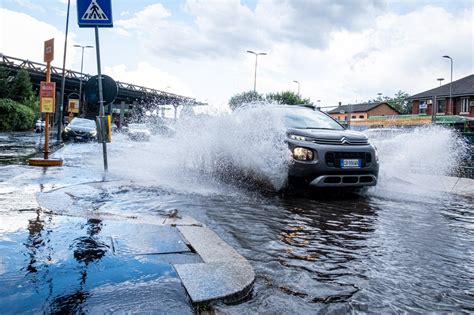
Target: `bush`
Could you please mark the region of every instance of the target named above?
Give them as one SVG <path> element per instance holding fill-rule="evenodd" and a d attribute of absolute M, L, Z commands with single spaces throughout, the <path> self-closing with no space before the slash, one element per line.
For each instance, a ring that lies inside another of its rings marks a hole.
<path fill-rule="evenodd" d="M 22 131 L 31 129 L 34 127 L 35 117 L 33 110 L 24 105 L 18 103 L 10 99 L 3 98 L 5 99 L 0 99 L 0 131 Z"/>

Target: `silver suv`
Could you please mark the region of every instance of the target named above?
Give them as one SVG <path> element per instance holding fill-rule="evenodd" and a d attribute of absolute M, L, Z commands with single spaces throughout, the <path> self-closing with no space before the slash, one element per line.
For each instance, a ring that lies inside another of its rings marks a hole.
<path fill-rule="evenodd" d="M 289 169 L 289 183 L 309 184 L 321 187 L 360 187 L 376 185 L 379 168 L 378 158 L 376 149 L 364 134 L 356 131 L 347 130 L 335 120 L 323 112 L 300 106 L 276 106 L 275 110 L 281 110 L 287 130 L 287 142 L 292 155 L 292 162 Z"/>

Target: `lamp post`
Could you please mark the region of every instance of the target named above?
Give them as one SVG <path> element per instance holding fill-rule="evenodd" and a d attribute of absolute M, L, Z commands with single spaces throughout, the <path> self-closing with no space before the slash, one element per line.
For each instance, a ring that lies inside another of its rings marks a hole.
<path fill-rule="evenodd" d="M 247 53 L 254 54 L 255 56 L 255 66 L 254 83 L 254 94 L 256 91 L 256 83 L 257 67 L 257 60 L 259 55 L 267 55 L 267 54 L 262 52 L 258 53 L 256 53 L 252 51 L 248 50 Z"/>
<path fill-rule="evenodd" d="M 65 86 L 65 70 L 66 56 L 67 46 L 68 30 L 69 20 L 70 4 L 70 0 L 68 0 L 67 7 L 66 22 L 65 37 L 64 41 L 63 62 L 62 70 L 61 87 L 59 105 L 57 109 L 58 116 L 57 133 L 57 142 L 59 143 L 61 140 L 62 127 L 63 115 L 64 100 Z"/>
<path fill-rule="evenodd" d="M 441 87 L 442 81 L 445 79 L 443 78 L 437 78 L 438 82 L 439 80 L 439 84 Z"/>
<path fill-rule="evenodd" d="M 80 101 L 79 108 L 83 107 L 82 106 L 82 87 L 83 69 L 83 65 L 84 49 L 87 48 L 93 48 L 93 46 L 87 45 L 74 45 L 74 47 L 81 48 L 82 52 L 81 53 L 81 66 L 80 73 L 81 77 L 80 77 L 79 96 L 79 103 Z"/>
<path fill-rule="evenodd" d="M 452 108 L 452 86 L 453 68 L 453 60 L 450 56 L 446 55 L 442 56 L 444 58 L 450 59 L 451 73 L 450 82 L 450 89 L 448 113 L 452 113 L 451 106 Z"/>
<path fill-rule="evenodd" d="M 292 82 L 297 83 L 298 87 L 297 94 L 299 98 L 300 95 L 300 82 L 296 80 L 295 80 Z"/>

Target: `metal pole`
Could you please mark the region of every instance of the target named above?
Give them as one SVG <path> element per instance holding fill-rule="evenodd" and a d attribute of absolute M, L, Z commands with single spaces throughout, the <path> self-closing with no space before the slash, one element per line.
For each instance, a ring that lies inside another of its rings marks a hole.
<path fill-rule="evenodd" d="M 81 68 L 80 72 L 81 72 L 79 91 L 79 98 L 80 106 L 78 107 L 82 108 L 82 112 L 80 109 L 81 114 L 82 114 L 83 110 L 82 93 L 82 86 L 83 68 L 83 64 L 84 48 L 86 47 L 81 47 L 82 49 L 81 64 Z"/>
<path fill-rule="evenodd" d="M 99 117 L 100 125 L 101 129 L 105 127 L 102 125 L 104 114 L 104 106 L 102 85 L 101 68 L 100 56 L 99 39 L 99 35 L 98 26 L 95 26 L 96 53 L 97 57 L 98 80 L 99 98 Z M 103 150 L 104 170 L 107 171 L 108 169 L 107 156 L 107 152 L 106 143 L 105 139 L 102 139 L 103 143 Z M 102 130 L 98 131 L 101 132 L 101 136 L 102 134 Z"/>
<path fill-rule="evenodd" d="M 45 115 L 45 127 L 44 131 L 45 135 L 44 152 L 44 160 L 48 160 L 49 156 L 49 120 L 50 114 L 48 111 Z M 47 61 L 47 63 L 46 82 L 51 82 L 51 70 L 50 61 Z"/>
<path fill-rule="evenodd" d="M 255 67 L 254 82 L 254 94 L 256 91 L 256 83 L 257 67 L 257 60 L 258 54 L 255 54 Z"/>
<path fill-rule="evenodd" d="M 348 118 L 347 129 L 350 130 L 351 120 L 352 109 L 352 105 L 350 103 L 349 105 Z"/>
<path fill-rule="evenodd" d="M 65 82 L 65 66 L 66 58 L 67 44 L 68 30 L 69 18 L 70 4 L 70 0 L 68 0 L 67 13 L 66 24 L 65 39 L 64 44 L 63 65 L 62 71 L 61 88 L 61 93 L 59 103 L 58 113 L 59 115 L 58 120 L 58 124 L 57 141 L 60 142 L 61 138 L 62 127 L 63 111 L 64 98 Z"/>
<path fill-rule="evenodd" d="M 452 115 L 453 110 L 452 97 L 452 86 L 453 70 L 453 60 L 454 59 L 450 58 L 451 64 L 451 71 L 450 86 L 450 90 L 449 103 L 450 103 L 449 107 L 449 111 Z"/>
<path fill-rule="evenodd" d="M 297 89 L 298 93 L 297 95 L 298 95 L 299 98 L 300 94 L 300 82 L 296 80 L 292 81 L 295 83 L 297 83 L 298 87 L 298 91 Z"/>
<path fill-rule="evenodd" d="M 449 55 L 445 55 L 441 57 L 445 58 L 450 59 L 451 71 L 450 89 L 449 101 L 447 110 L 448 114 L 451 113 L 452 115 L 452 109 L 451 111 L 452 105 L 452 85 L 453 67 L 453 60 Z"/>

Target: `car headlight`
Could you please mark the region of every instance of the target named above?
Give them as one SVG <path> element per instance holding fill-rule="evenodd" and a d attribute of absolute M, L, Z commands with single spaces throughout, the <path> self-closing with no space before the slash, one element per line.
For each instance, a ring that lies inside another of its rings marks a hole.
<path fill-rule="evenodd" d="M 91 132 L 90 130 L 90 135 L 94 137 L 96 136 L 97 132 L 96 130 L 92 130 Z"/>
<path fill-rule="evenodd" d="M 294 147 L 292 151 L 293 157 L 295 160 L 302 161 L 313 161 L 315 157 L 315 152 L 313 152 L 313 150 L 301 147 Z"/>
<path fill-rule="evenodd" d="M 287 136 L 291 139 L 299 141 L 309 141 L 312 139 L 303 136 L 291 134 L 290 134 Z"/>
<path fill-rule="evenodd" d="M 377 147 L 374 145 L 373 144 L 374 149 L 374 153 L 376 162 L 379 162 L 379 157 Z"/>
<path fill-rule="evenodd" d="M 70 132 L 71 130 L 71 128 L 67 127 L 65 127 L 64 131 L 66 132 Z"/>

